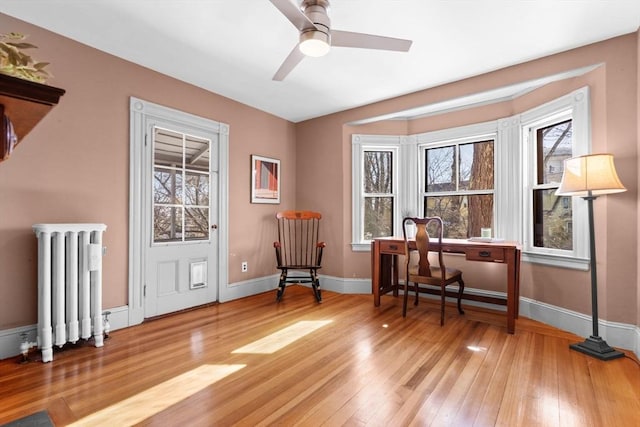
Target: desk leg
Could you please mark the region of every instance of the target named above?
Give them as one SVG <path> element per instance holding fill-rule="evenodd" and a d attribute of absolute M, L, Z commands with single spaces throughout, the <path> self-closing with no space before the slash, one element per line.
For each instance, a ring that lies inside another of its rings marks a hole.
<path fill-rule="evenodd" d="M 506 251 L 507 273 L 508 277 L 507 284 L 507 332 L 510 334 L 514 334 L 515 330 L 515 321 L 518 311 L 518 307 L 517 307 L 519 299 L 518 290 L 518 271 L 516 250 L 517 249 Z"/>
<path fill-rule="evenodd" d="M 374 299 L 374 306 L 377 307 L 380 305 L 380 272 L 381 268 L 380 261 L 380 247 L 377 241 L 373 240 L 371 244 L 371 269 L 372 267 L 371 275 L 372 291 Z"/>
<path fill-rule="evenodd" d="M 516 286 L 515 284 L 516 292 L 516 297 L 515 318 L 519 318 L 519 306 L 520 284 L 520 276 L 521 250 L 516 248 L 516 252 L 515 256 L 516 260 L 515 269 L 515 274 Z"/>

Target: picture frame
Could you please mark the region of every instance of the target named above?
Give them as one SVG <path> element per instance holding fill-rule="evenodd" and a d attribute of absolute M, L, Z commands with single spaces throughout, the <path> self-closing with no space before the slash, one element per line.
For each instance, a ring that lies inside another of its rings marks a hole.
<path fill-rule="evenodd" d="M 251 155 L 251 203 L 280 204 L 280 160 L 258 155 Z"/>

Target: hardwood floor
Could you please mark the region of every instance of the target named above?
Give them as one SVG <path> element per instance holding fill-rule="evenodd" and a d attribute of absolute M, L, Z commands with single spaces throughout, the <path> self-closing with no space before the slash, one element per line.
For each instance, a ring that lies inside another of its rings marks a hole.
<path fill-rule="evenodd" d="M 401 317 L 401 299 L 383 295 L 380 308 L 374 308 L 371 295 L 342 295 L 323 291 L 324 303 L 317 304 L 309 288 L 289 286 L 281 304 L 275 303 L 275 292 L 177 314 L 113 332 L 103 348 L 81 345 L 55 352 L 53 363 L 40 364 L 38 352 L 31 353 L 32 362 L 18 365 L 17 358 L 0 362 L 0 424 L 46 409 L 56 425 L 226 426 L 230 425 L 389 426 L 419 425 L 450 426 L 640 426 L 640 368 L 637 361 L 627 358 L 603 362 L 568 349 L 569 344 L 583 339 L 525 318 L 517 320 L 516 335 L 508 335 L 503 315 L 467 306 L 464 317 L 448 305 L 444 327 L 439 326 L 439 306 L 423 299 L 418 307 L 409 306 L 406 320 Z"/>

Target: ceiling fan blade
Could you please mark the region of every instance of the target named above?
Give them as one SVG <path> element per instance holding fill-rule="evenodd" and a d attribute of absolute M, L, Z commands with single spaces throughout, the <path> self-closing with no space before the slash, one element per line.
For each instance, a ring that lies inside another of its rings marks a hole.
<path fill-rule="evenodd" d="M 407 52 L 412 44 L 412 40 L 401 39 L 354 32 L 331 30 L 331 46 L 348 47 L 386 50 Z"/>
<path fill-rule="evenodd" d="M 299 49 L 297 44 L 284 61 L 276 73 L 273 77 L 273 80 L 277 81 L 281 81 L 301 62 L 305 55 Z"/>
<path fill-rule="evenodd" d="M 270 0 L 273 5 L 300 31 L 312 29 L 316 29 L 316 27 L 302 11 L 294 4 L 289 0 Z"/>

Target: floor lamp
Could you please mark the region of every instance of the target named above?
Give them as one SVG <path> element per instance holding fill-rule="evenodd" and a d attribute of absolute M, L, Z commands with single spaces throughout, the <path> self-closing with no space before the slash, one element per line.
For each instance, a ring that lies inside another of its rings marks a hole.
<path fill-rule="evenodd" d="M 598 327 L 597 281 L 596 262 L 596 254 L 593 213 L 593 200 L 602 195 L 627 191 L 618 178 L 615 168 L 612 154 L 592 154 L 570 158 L 564 161 L 564 170 L 561 184 L 555 194 L 563 196 L 574 196 L 581 197 L 587 201 L 588 207 L 589 236 L 590 242 L 590 262 L 591 284 L 592 314 L 593 334 L 583 342 L 569 345 L 572 349 L 602 360 L 609 360 L 623 357 L 624 353 L 616 350 L 610 346 L 599 336 Z"/>

